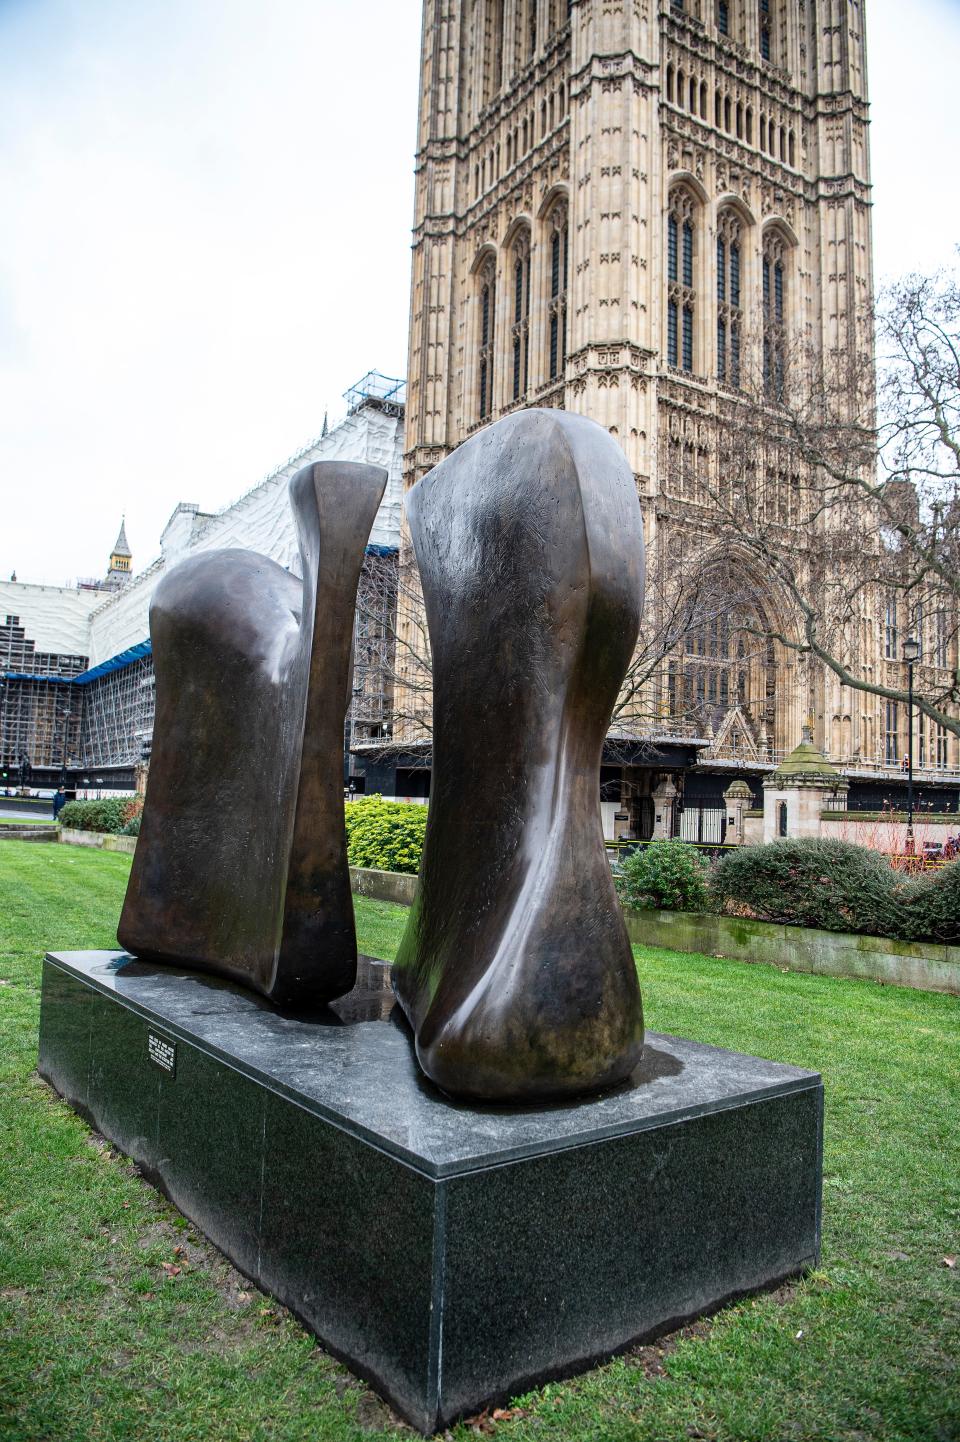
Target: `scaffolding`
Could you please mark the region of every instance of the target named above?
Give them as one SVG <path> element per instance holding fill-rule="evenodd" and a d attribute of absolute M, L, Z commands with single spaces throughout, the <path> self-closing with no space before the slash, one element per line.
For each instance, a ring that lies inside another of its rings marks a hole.
<path fill-rule="evenodd" d="M 355 618 L 352 693 L 348 721 L 348 749 L 359 742 L 385 738 L 392 717 L 395 661 L 395 630 L 398 589 L 398 552 L 396 548 L 372 545 L 367 547 L 359 581 Z"/>
<path fill-rule="evenodd" d="M 5 768 L 21 767 L 25 760 L 32 768 L 63 768 L 79 753 L 82 701 L 73 682 L 87 664 L 84 656 L 36 651 L 35 641 L 26 637 L 18 616 L 7 615 L 0 629 L 0 764 Z"/>
<path fill-rule="evenodd" d="M 15 616 L 8 616 L 0 631 L 0 765 L 20 771 L 24 758 L 33 769 L 98 769 L 135 767 L 150 756 L 155 710 L 155 683 L 151 644 L 147 640 L 88 670 L 85 657 L 38 652 Z M 345 734 L 347 745 L 389 737 L 393 703 L 398 569 L 397 548 L 372 545 L 366 549 L 359 585 L 355 621 L 353 686 Z"/>
<path fill-rule="evenodd" d="M 401 378 L 388 377 L 375 370 L 370 370 L 360 380 L 343 393 L 343 397 L 347 404 L 348 414 L 353 414 L 364 406 L 371 406 L 392 415 L 400 415 L 404 408 L 406 397 L 406 380 Z"/>
<path fill-rule="evenodd" d="M 103 666 L 82 678 L 78 687 L 83 693 L 82 734 L 83 766 L 93 768 L 135 766 L 149 753 L 152 737 L 155 703 L 154 673 L 152 655 L 138 647 L 139 654 L 134 659 L 114 658 L 124 664 Z"/>

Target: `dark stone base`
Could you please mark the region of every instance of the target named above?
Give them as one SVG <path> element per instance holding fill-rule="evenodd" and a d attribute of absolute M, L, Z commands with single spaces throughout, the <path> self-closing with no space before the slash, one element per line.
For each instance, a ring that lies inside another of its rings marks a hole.
<path fill-rule="evenodd" d="M 294 1312 L 320 1339 L 424 1433 L 548 1379 L 565 1375 L 816 1263 L 819 1245 L 823 1091 L 817 1074 L 651 1033 L 643 1062 L 629 1085 L 581 1102 L 521 1109 L 467 1106 L 446 1099 L 421 1077 L 382 962 L 363 961 L 357 990 L 308 1020 L 289 1018 L 258 997 L 212 977 L 137 963 L 120 953 L 51 953 L 44 968 L 39 1071 L 72 1105 L 133 1159 L 242 1271 Z"/>

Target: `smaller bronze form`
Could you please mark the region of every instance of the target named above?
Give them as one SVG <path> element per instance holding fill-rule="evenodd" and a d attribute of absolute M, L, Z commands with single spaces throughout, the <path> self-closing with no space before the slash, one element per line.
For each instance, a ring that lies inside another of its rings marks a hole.
<path fill-rule="evenodd" d="M 449 1094 L 508 1102 L 575 1095 L 623 1081 L 641 1060 L 643 1038 L 642 1007 L 635 966 L 603 843 L 599 805 L 599 770 L 604 736 L 635 644 L 643 595 L 643 533 L 635 481 L 623 454 L 605 430 L 585 418 L 550 410 L 527 410 L 480 431 L 420 481 L 408 495 L 407 512 L 422 581 L 433 659 L 434 717 L 431 795 L 419 890 L 393 970 L 396 993 L 415 1031 L 418 1058 L 425 1073 Z"/>
<path fill-rule="evenodd" d="M 200 554 L 175 566 L 158 587 L 149 612 L 157 692 L 154 737 L 143 822 L 118 931 L 121 947 L 140 958 L 217 972 L 252 987 L 288 1009 L 309 1009 L 348 992 L 355 982 L 357 952 L 343 813 L 343 727 L 349 696 L 354 607 L 364 549 L 388 476 L 381 467 L 322 461 L 298 471 L 290 483 L 290 499 L 299 535 L 303 581 L 262 555 L 235 549 Z"/>

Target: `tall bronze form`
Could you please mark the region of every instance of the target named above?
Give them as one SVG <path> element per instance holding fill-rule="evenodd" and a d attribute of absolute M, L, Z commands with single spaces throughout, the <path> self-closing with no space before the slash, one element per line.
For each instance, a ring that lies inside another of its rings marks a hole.
<path fill-rule="evenodd" d="M 352 989 L 357 953 L 343 814 L 343 727 L 349 695 L 354 606 L 364 548 L 388 477 L 381 467 L 325 461 L 300 470 L 290 482 L 290 499 L 299 534 L 303 582 L 269 559 L 246 550 L 224 550 L 198 555 L 176 566 L 157 588 L 150 614 L 156 684 L 154 741 L 141 831 L 118 931 L 120 945 L 140 958 L 214 971 L 244 983 L 292 1010 L 317 1006 Z"/>
<path fill-rule="evenodd" d="M 500 1101 L 568 1096 L 604 1087 L 625 1079 L 640 1061 L 643 1039 L 642 1006 L 632 954 L 603 845 L 599 806 L 599 770 L 604 736 L 635 645 L 643 596 L 643 533 L 634 479 L 626 459 L 606 431 L 587 419 L 552 410 L 527 410 L 480 431 L 420 481 L 408 495 L 407 513 L 421 576 L 433 657 L 434 719 L 431 794 L 418 897 L 393 968 L 396 993 L 415 1031 L 418 1057 L 424 1072 L 449 1094 Z"/>

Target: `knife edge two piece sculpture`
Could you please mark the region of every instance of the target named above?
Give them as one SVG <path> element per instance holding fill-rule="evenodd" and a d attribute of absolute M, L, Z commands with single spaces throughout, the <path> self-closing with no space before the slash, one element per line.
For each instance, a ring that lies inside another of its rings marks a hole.
<path fill-rule="evenodd" d="M 419 1066 L 443 1091 L 474 1100 L 517 1102 L 582 1095 L 624 1081 L 641 1060 L 642 1008 L 634 963 L 603 845 L 597 796 L 603 739 L 635 645 L 643 596 L 643 533 L 634 478 L 619 446 L 598 424 L 564 412 L 527 409 L 480 430 L 414 486 L 406 499 L 408 521 L 421 578 L 433 659 L 434 723 L 431 795 L 418 894 L 394 966 L 394 990 L 415 1034 Z M 158 587 L 151 612 L 157 703 L 149 783 L 141 830 L 118 936 L 134 956 L 221 973 L 294 1011 L 309 1011 L 349 991 L 356 975 L 356 948 L 342 803 L 343 722 L 348 700 L 353 613 L 364 548 L 387 478 L 375 467 L 333 462 L 306 467 L 290 482 L 291 503 L 301 539 L 302 583 L 265 557 L 244 551 L 209 552 L 178 564 Z"/>

